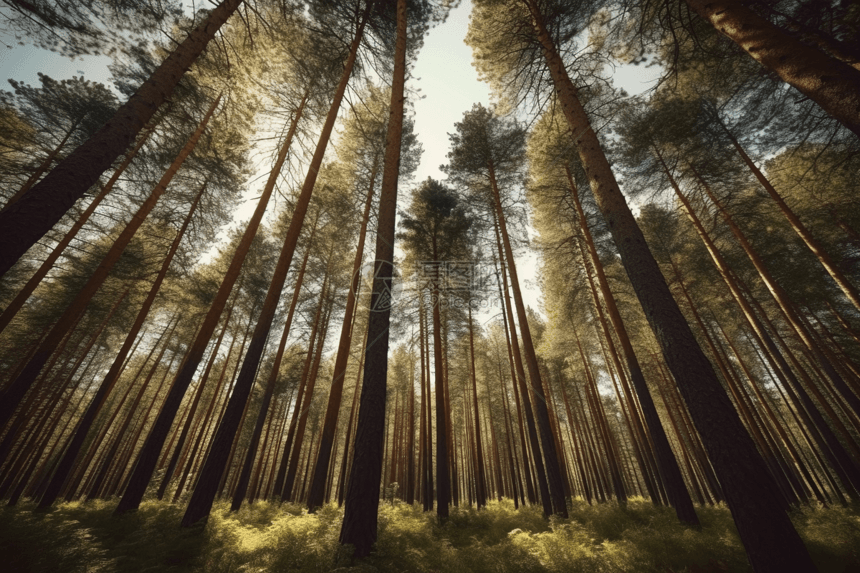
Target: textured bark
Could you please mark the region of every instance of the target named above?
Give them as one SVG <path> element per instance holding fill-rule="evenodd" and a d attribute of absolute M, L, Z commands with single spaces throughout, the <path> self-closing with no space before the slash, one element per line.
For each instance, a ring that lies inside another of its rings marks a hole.
<path fill-rule="evenodd" d="M 477 455 L 477 473 L 476 478 L 477 488 L 476 495 L 478 508 L 485 506 L 487 495 L 485 489 L 486 480 L 485 473 L 483 448 L 479 413 L 477 387 L 474 347 L 474 338 L 473 325 L 471 313 L 471 304 L 469 308 L 468 324 L 470 349 L 469 353 L 470 359 L 470 374 L 472 386 L 472 392 L 474 407 L 476 453 Z"/>
<path fill-rule="evenodd" d="M 54 325 L 26 366 L 17 377 L 6 389 L 0 401 L 0 428 L 6 424 L 23 397 L 32 384 L 62 338 L 84 311 L 90 301 L 107 278 L 114 265 L 119 259 L 127 246 L 156 204 L 179 169 L 195 147 L 221 99 L 220 94 L 210 107 L 196 129 L 160 180 L 117 238 L 90 278 Z"/>
<path fill-rule="evenodd" d="M 439 286 L 435 283 L 431 297 L 433 330 L 434 381 L 436 416 L 436 492 L 437 514 L 441 523 L 449 516 L 449 505 L 451 501 L 451 482 L 449 470 L 449 450 L 448 437 L 449 421 L 445 411 L 446 407 L 444 380 L 444 358 L 442 352 L 442 341 L 440 307 L 442 303 L 440 297 Z"/>
<path fill-rule="evenodd" d="M 245 496 L 257 447 L 266 417 L 279 371 L 303 281 L 307 263 L 313 243 L 318 215 L 315 219 L 302 262 L 294 287 L 294 292 L 271 372 L 265 390 L 261 406 L 247 451 L 240 476 L 237 483 L 230 511 L 238 511 Z M 265 452 L 265 443 L 263 448 Z"/>
<path fill-rule="evenodd" d="M 337 491 L 338 503 L 339 508 L 343 505 L 346 487 L 352 442 L 351 438 L 354 430 L 354 422 L 357 415 L 358 405 L 358 401 L 360 394 L 360 382 L 362 371 L 364 357 L 364 353 L 360 353 L 356 379 L 355 383 L 353 399 L 348 422 L 344 445 L 344 451 L 342 459 Z M 365 348 L 367 340 L 367 330 L 365 329 L 363 341 L 360 348 Z"/>
<path fill-rule="evenodd" d="M 300 415 L 296 432 L 296 441 L 284 482 L 284 488 L 281 501 L 297 501 L 294 487 L 299 466 L 299 458 L 306 432 L 305 431 L 318 372 L 327 334 L 332 302 L 324 300 L 330 293 L 324 289 L 319 303 L 326 307 L 320 326 L 320 333 L 311 370 L 308 377 L 305 400 L 305 406 Z M 309 449 L 309 455 L 313 451 Z"/>
<path fill-rule="evenodd" d="M 379 210 L 373 286 L 370 303 L 370 312 L 364 374 L 356 434 L 354 458 L 346 498 L 344 518 L 340 538 L 341 544 L 353 544 L 356 558 L 368 555 L 377 538 L 379 491 L 382 467 L 382 442 L 384 426 L 387 380 L 389 330 L 393 271 L 396 207 L 405 96 L 404 91 L 406 68 L 406 0 L 397 0 L 396 37 L 391 97 Z"/>
<path fill-rule="evenodd" d="M 138 456 L 133 473 L 123 496 L 115 510 L 119 514 L 138 508 L 156 465 L 159 455 L 181 404 L 184 395 L 194 376 L 235 284 L 239 277 L 242 266 L 258 229 L 274 187 L 267 185 L 261 195 L 254 213 L 248 223 L 220 286 L 191 346 L 187 356 L 175 379 L 163 406 Z M 273 171 L 279 171 L 287 157 L 287 153 L 303 110 L 303 106 L 299 106 L 280 151 Z"/>
<path fill-rule="evenodd" d="M 524 0 L 531 13 L 535 32 L 539 40 L 565 116 L 571 128 L 575 145 L 586 172 L 598 206 L 606 221 L 637 296 L 705 444 L 719 479 L 749 559 L 756 571 L 814 571 L 815 567 L 803 543 L 785 512 L 765 465 L 740 421 L 708 360 L 696 342 L 668 287 L 618 186 L 613 173 L 557 50 L 543 22 L 536 0 Z"/>
<path fill-rule="evenodd" d="M 685 0 L 692 9 L 766 68 L 778 74 L 782 80 L 791 85 L 860 137 L 860 71 L 812 46 L 805 44 L 795 37 L 766 20 L 751 9 L 741 0 Z"/>
<path fill-rule="evenodd" d="M 240 5 L 243 0 L 223 0 L 160 65 L 148 79 L 98 132 L 64 159 L 23 197 L 0 214 L 0 276 L 4 275 L 26 251 L 51 229 L 84 193 L 95 184 L 101 174 L 127 149 L 164 101 L 168 99 L 187 69 L 191 66 L 220 28 Z"/>
<path fill-rule="evenodd" d="M 162 500 L 177 467 L 183 465 L 185 460 L 183 452 L 187 453 L 186 440 L 188 435 L 191 431 L 195 413 L 212 369 L 216 360 L 224 337 L 228 328 L 233 309 L 232 305 L 227 313 L 222 330 L 212 349 L 209 359 L 203 374 L 200 378 L 196 392 L 187 412 L 185 422 L 182 426 L 182 430 L 178 437 L 175 448 L 163 476 L 156 495 L 157 499 Z M 204 427 L 210 416 L 218 396 L 220 383 L 223 379 L 223 371 L 226 371 L 226 365 L 235 343 L 235 336 L 229 348 L 219 384 L 215 388 L 206 412 L 196 428 Z M 167 450 L 174 444 L 171 443 Z M 234 297 L 234 306 L 236 301 Z"/>
<path fill-rule="evenodd" d="M 860 398 L 853 393 L 835 367 L 813 338 L 803 322 L 795 306 L 782 287 L 775 279 L 764 262 L 749 242 L 745 235 L 734 221 L 722 203 L 703 179 L 699 178 L 700 182 L 711 200 L 715 204 L 726 223 L 742 247 L 798 337 L 802 341 L 838 392 L 853 411 L 855 416 L 860 417 Z"/>

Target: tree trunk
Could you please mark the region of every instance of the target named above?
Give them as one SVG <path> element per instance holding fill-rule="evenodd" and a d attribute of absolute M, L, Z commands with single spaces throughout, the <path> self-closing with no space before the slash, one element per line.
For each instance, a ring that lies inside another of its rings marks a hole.
<path fill-rule="evenodd" d="M 406 69 L 406 0 L 397 0 L 397 23 L 391 98 L 380 199 L 373 285 L 371 297 L 364 375 L 356 433 L 354 458 L 347 492 L 344 517 L 340 538 L 341 544 L 353 544 L 356 558 L 368 555 L 377 538 L 379 493 L 382 465 L 382 442 L 384 426 L 387 380 L 389 333 L 393 271 L 397 186 L 399 171 L 404 108 L 404 89 Z"/>
<path fill-rule="evenodd" d="M 546 466 L 546 475 L 549 491 L 543 493 L 545 509 L 566 518 L 568 515 L 560 468 L 552 436 L 546 400 L 543 394 L 541 377 L 528 323 L 528 319 L 519 284 L 514 257 L 507 231 L 500 195 L 495 176 L 494 167 L 492 161 L 488 166 L 498 226 L 504 248 L 506 267 L 509 272 L 523 343 L 531 390 L 535 398 L 538 425 Z M 538 472 L 542 473 L 543 464 L 537 444 L 532 443 L 535 464 L 540 463 Z M 525 390 L 525 380 L 522 385 Z"/>
<path fill-rule="evenodd" d="M 445 408 L 446 404 L 444 382 L 444 358 L 442 354 L 442 340 L 440 307 L 442 303 L 441 298 L 441 291 L 437 282 L 434 282 L 431 298 L 433 327 L 434 365 L 434 381 L 436 416 L 436 493 L 437 513 L 440 523 L 444 523 L 449 515 L 449 505 L 451 501 L 451 485 L 449 469 L 448 430 L 449 426 Z M 436 252 L 433 259 L 436 260 Z"/>
<path fill-rule="evenodd" d="M 182 521 L 182 527 L 189 527 L 208 515 L 217 492 L 218 478 L 224 470 L 230 443 L 238 429 L 239 420 L 247 402 L 277 307 L 301 231 L 322 162 L 358 52 L 369 12 L 369 5 L 358 24 L 348 57 L 322 130 L 300 194 L 296 201 L 292 217 L 261 312 L 233 392 L 212 444 L 199 480 Z M 277 178 L 277 172 L 273 171 L 268 184 L 274 185 Z"/>
<path fill-rule="evenodd" d="M 115 183 L 131 162 L 152 132 L 150 130 L 145 132 L 135 147 L 127 156 L 98 194 L 91 202 L 37 270 L 15 297 L 0 314 L 0 333 L 4 330 L 29 298 L 83 226 L 104 198 L 112 189 Z"/>
<path fill-rule="evenodd" d="M 712 460 L 749 559 L 756 571 L 814 571 L 815 567 L 803 543 L 786 513 L 766 468 L 706 357 L 696 342 L 668 287 L 620 190 L 597 137 L 578 98 L 577 92 L 543 22 L 536 0 L 525 0 L 532 15 L 536 34 L 543 47 L 544 55 L 564 113 L 572 130 L 575 144 L 589 180 L 599 208 L 605 218 L 633 287 L 683 395 Z"/>
<path fill-rule="evenodd" d="M 570 186 L 572 200 L 577 212 L 581 230 L 609 317 L 621 345 L 627 364 L 628 370 L 642 410 L 650 437 L 653 444 L 659 471 L 658 479 L 662 479 L 667 494 L 680 522 L 698 527 L 699 521 L 676 460 L 673 454 L 631 342 L 611 290 L 600 260 L 570 171 L 566 166 L 566 172 Z"/>
<path fill-rule="evenodd" d="M 22 198 L 51 165 L 67 142 L 69 138 L 77 128 L 82 118 L 78 118 L 66 132 L 59 144 L 53 149 L 22 186 L 6 203 L 0 211 L 0 215 Z"/>
<path fill-rule="evenodd" d="M 277 378 L 301 288 L 316 229 L 319 213 L 317 213 L 294 287 L 294 294 L 289 308 L 287 317 L 266 388 L 257 420 L 246 455 L 241 474 L 237 483 L 236 490 L 230 511 L 238 511 L 244 498 L 250 477 L 253 460 L 256 454 L 257 445 L 262 431 L 269 405 Z"/>
<path fill-rule="evenodd" d="M 469 304 L 468 313 L 468 324 L 470 351 L 470 370 L 474 407 L 475 431 L 475 437 L 477 452 L 477 473 L 476 477 L 477 485 L 477 505 L 479 509 L 486 506 L 486 501 L 487 495 L 485 490 L 486 478 L 484 472 L 484 460 L 479 413 L 477 387 L 474 347 L 474 335 L 471 308 L 471 304 Z"/>
<path fill-rule="evenodd" d="M 4 275 L 20 257 L 57 223 L 72 206 L 97 181 L 99 177 L 132 143 L 139 132 L 152 117 L 163 102 L 168 99 L 187 69 L 191 66 L 223 24 L 241 4 L 242 0 L 223 0 L 160 65 L 146 81 L 100 130 L 63 160 L 22 198 L 0 214 L 0 276 Z"/>
<path fill-rule="evenodd" d="M 791 85 L 822 108 L 826 112 L 860 137 L 860 71 L 799 40 L 756 13 L 741 0 L 686 0 L 688 5 L 701 17 L 712 24 L 718 31 L 733 41 L 753 58 L 766 68 L 778 74 L 782 80 Z"/>

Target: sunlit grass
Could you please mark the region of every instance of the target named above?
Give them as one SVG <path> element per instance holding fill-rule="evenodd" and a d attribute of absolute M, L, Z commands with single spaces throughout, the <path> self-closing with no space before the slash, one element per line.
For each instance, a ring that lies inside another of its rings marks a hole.
<path fill-rule="evenodd" d="M 331 505 L 311 515 L 301 506 L 258 502 L 232 514 L 227 503 L 217 503 L 206 526 L 189 529 L 178 528 L 184 508 L 166 503 L 144 502 L 139 511 L 116 519 L 111 515 L 116 502 L 67 503 L 41 514 L 28 504 L 0 510 L 0 570 L 20 572 L 124 572 L 128 571 L 217 572 L 339 571 L 422 572 L 688 572 L 750 571 L 730 515 L 725 507 L 697 508 L 703 525 L 701 532 L 680 526 L 671 509 L 658 507 L 642 499 L 632 499 L 624 509 L 613 503 L 590 506 L 581 500 L 573 500 L 569 520 L 543 520 L 539 506 L 515 510 L 512 501 L 492 502 L 486 510 L 453 508 L 449 520 L 440 527 L 434 513 L 423 513 L 419 507 L 387 502 L 380 507 L 378 543 L 372 556 L 362 561 L 352 561 L 349 549 L 338 545 L 342 510 Z M 856 510 L 837 508 L 808 508 L 796 511 L 792 517 L 822 573 L 860 571 L 860 516 Z"/>

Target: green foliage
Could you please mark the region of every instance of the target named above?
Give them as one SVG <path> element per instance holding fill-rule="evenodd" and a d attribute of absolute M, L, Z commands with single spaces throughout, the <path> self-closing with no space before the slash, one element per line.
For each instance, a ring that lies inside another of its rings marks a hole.
<path fill-rule="evenodd" d="M 538 506 L 515 509 L 511 501 L 491 502 L 486 510 L 454 507 L 445 526 L 438 525 L 435 515 L 397 501 L 380 505 L 379 540 L 370 558 L 353 562 L 350 549 L 338 546 L 342 511 L 332 504 L 311 515 L 298 505 L 257 502 L 231 514 L 226 503 L 217 504 L 204 528 L 179 529 L 182 507 L 160 502 L 144 502 L 139 511 L 119 518 L 112 517 L 114 502 L 67 503 L 46 514 L 34 512 L 32 506 L 4 508 L 0 514 L 0 546 L 6 570 L 82 572 L 145 571 L 183 572 L 319 571 L 574 572 L 697 572 L 750 571 L 730 514 L 725 507 L 698 507 L 702 531 L 681 527 L 670 508 L 658 507 L 640 498 L 631 498 L 625 510 L 615 504 L 588 505 L 583 500 L 572 500 L 569 520 L 544 521 Z M 816 507 L 796 511 L 792 518 L 821 572 L 848 571 L 860 566 L 860 517 L 854 509 Z"/>

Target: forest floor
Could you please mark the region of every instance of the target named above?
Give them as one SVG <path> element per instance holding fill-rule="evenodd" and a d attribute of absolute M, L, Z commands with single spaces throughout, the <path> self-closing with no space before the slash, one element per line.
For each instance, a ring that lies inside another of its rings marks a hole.
<path fill-rule="evenodd" d="M 725 507 L 698 507 L 703 527 L 699 532 L 680 526 L 670 508 L 656 507 L 643 499 L 632 499 L 625 510 L 613 503 L 590 506 L 581 500 L 573 500 L 570 520 L 543 520 L 539 506 L 515 510 L 511 501 L 492 502 L 486 510 L 453 509 L 445 526 L 438 526 L 434 514 L 399 502 L 382 504 L 379 519 L 379 539 L 373 556 L 359 562 L 350 560 L 350 551 L 337 543 L 343 511 L 332 505 L 310 515 L 299 505 L 258 502 L 231 514 L 227 503 L 217 504 L 205 527 L 179 529 L 184 507 L 163 502 L 146 501 L 137 512 L 118 518 L 111 517 L 117 500 L 63 504 L 45 513 L 35 512 L 32 504 L 0 508 L 0 570 L 12 572 L 268 572 L 294 571 L 383 572 L 652 572 L 690 573 L 751 571 L 729 513 Z M 821 572 L 860 572 L 860 508 L 809 508 L 796 510 L 791 516 Z"/>

